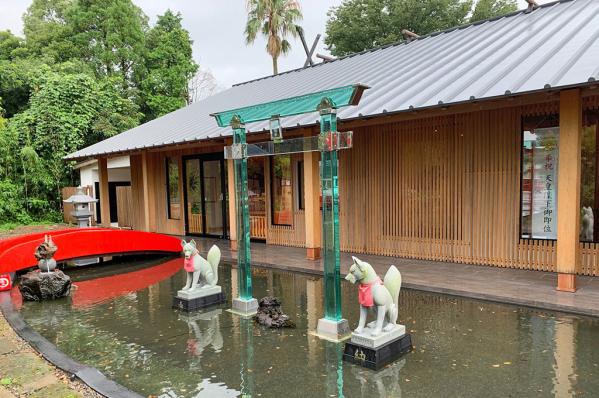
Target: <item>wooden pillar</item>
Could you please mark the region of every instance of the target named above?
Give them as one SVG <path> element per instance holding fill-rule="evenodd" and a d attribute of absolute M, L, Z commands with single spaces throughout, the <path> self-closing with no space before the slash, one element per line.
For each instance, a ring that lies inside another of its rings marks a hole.
<path fill-rule="evenodd" d="M 97 158 L 98 164 L 99 188 L 99 194 L 100 206 L 101 218 L 100 222 L 103 227 L 110 227 L 110 211 L 109 194 L 108 175 L 107 158 Z"/>
<path fill-rule="evenodd" d="M 579 240 L 580 218 L 581 157 L 582 115 L 582 103 L 579 89 L 575 89 L 560 92 L 560 123 L 558 169 L 558 184 L 557 255 L 557 268 L 558 276 L 557 291 L 576 292 L 575 273 L 580 262 L 580 247 Z"/>
<path fill-rule="evenodd" d="M 142 188 L 143 196 L 143 219 L 144 231 L 152 232 L 156 232 L 155 190 L 153 186 L 153 179 L 155 176 L 151 175 L 151 166 L 148 152 L 144 151 L 141 156 L 142 160 L 142 178 L 143 190 Z"/>
<path fill-rule="evenodd" d="M 234 169 L 233 159 L 227 159 L 228 197 L 229 221 L 229 234 L 230 240 L 231 250 L 236 251 L 237 249 L 237 219 L 235 201 L 235 192 Z"/>
<path fill-rule="evenodd" d="M 304 169 L 304 186 L 303 188 L 304 194 L 306 234 L 305 238 L 307 251 L 307 258 L 311 260 L 316 260 L 321 258 L 321 217 L 319 200 L 320 196 L 319 152 L 305 152 L 303 165 Z"/>

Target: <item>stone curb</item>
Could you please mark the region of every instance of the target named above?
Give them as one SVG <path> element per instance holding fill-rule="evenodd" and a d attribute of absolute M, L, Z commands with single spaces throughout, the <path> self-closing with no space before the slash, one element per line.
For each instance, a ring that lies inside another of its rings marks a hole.
<path fill-rule="evenodd" d="M 451 288 L 430 286 L 417 283 L 404 282 L 402 287 L 415 290 L 449 295 L 493 302 L 510 305 L 516 305 L 539 309 L 568 313 L 578 315 L 594 317 L 599 317 L 599 309 L 586 309 L 573 306 L 529 299 L 474 292 Z M 252 266 L 286 271 L 318 276 L 323 276 L 324 272 L 320 269 L 312 269 L 294 266 L 279 265 L 257 261 L 253 261 Z M 237 259 L 230 256 L 223 256 L 222 261 L 231 263 L 236 268 Z"/>
<path fill-rule="evenodd" d="M 23 339 L 49 362 L 58 368 L 78 378 L 84 383 L 97 392 L 102 395 L 109 398 L 143 398 L 142 396 L 129 390 L 123 386 L 107 378 L 105 375 L 95 368 L 79 363 L 62 352 L 53 344 L 31 328 L 25 321 L 19 312 L 14 308 L 10 294 L 10 292 L 0 292 L 0 309 L 8 323 L 19 336 Z"/>

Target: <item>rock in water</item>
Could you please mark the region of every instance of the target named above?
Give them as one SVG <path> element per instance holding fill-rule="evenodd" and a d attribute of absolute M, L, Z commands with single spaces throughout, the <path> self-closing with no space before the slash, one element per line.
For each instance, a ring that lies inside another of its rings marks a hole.
<path fill-rule="evenodd" d="M 294 322 L 290 320 L 288 316 L 282 313 L 280 300 L 275 297 L 268 296 L 263 298 L 259 301 L 259 307 L 256 315 L 254 318 L 255 322 L 261 325 L 271 328 L 295 328 L 296 326 Z"/>
<path fill-rule="evenodd" d="M 19 289 L 24 300 L 29 301 L 38 301 L 61 298 L 69 295 L 71 286 L 71 278 L 59 270 L 51 272 L 46 272 L 32 271 L 22 276 L 20 280 Z"/>

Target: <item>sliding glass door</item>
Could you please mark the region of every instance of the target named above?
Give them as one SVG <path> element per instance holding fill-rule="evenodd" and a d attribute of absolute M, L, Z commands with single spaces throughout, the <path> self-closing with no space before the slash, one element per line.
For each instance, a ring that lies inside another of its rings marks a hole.
<path fill-rule="evenodd" d="M 227 237 L 227 230 L 226 173 L 224 160 L 220 154 L 214 154 L 184 158 L 186 234 L 195 235 L 221 237 Z"/>

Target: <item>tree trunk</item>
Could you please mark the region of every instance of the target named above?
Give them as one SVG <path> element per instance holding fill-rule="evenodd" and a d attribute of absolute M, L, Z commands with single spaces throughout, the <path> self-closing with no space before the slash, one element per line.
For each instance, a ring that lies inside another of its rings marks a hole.
<path fill-rule="evenodd" d="M 278 73 L 278 66 L 277 57 L 272 56 L 274 57 L 272 57 L 273 75 L 279 74 Z"/>

